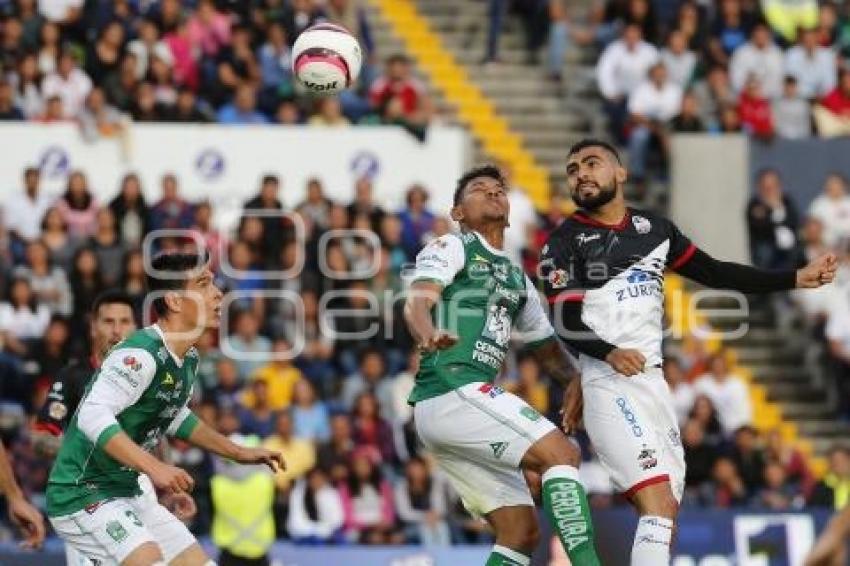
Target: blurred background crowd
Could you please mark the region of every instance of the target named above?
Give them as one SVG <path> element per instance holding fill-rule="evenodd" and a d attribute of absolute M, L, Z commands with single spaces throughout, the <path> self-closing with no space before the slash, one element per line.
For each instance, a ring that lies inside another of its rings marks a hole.
<path fill-rule="evenodd" d="M 57 372 L 70 358 L 89 356 L 89 308 L 104 289 L 119 287 L 135 298 L 137 321 L 142 324 L 145 290 L 142 242 L 154 229 L 192 230 L 211 252 L 220 286 L 241 293 L 230 305 L 226 334 L 206 333 L 199 344 L 202 362 L 194 405 L 200 416 L 223 432 L 253 438 L 283 450 L 289 467 L 275 477 L 274 517 L 278 537 L 306 543 L 421 543 L 439 545 L 490 540 L 484 524 L 471 519 L 416 441 L 407 400 L 418 363 L 400 313 L 405 270 L 426 242 L 453 229 L 445 211 L 429 209 L 429 192 L 446 187 L 397 187 L 407 195 L 403 209 L 387 210 L 374 200 L 368 176 L 354 182 L 347 203 L 329 200 L 320 177 L 309 180 L 302 203 L 288 197 L 285 170 L 264 176 L 234 229 L 219 229 L 213 204 L 183 199 L 180 179 L 163 171 L 155 200 L 145 199 L 139 177 L 129 173 L 106 201 L 95 199 L 86 171 L 71 172 L 64 195 L 45 194 L 37 167 L 21 170 L 20 186 L 2 187 L 0 245 L 0 433 L 11 450 L 17 476 L 30 499 L 41 504 L 51 458 L 35 449 L 28 430 Z M 434 112 L 406 56 L 374 53 L 367 14 L 355 0 L 158 1 L 0 0 L 0 119 L 49 122 L 75 119 L 89 138 L 120 136 L 132 121 L 310 124 L 317 126 L 397 124 L 420 137 Z M 575 45 L 599 48 L 598 82 L 614 138 L 624 145 L 638 185 L 651 174 L 664 175 L 668 132 L 748 132 L 759 138 L 850 134 L 850 73 L 843 72 L 850 49 L 850 24 L 844 6 L 827 2 L 609 0 L 578 17 L 567 0 L 489 0 L 491 30 L 484 65 L 499 64 L 499 30 L 509 8 L 517 11 L 526 25 L 531 63 L 543 48 L 551 80 L 570 81 L 558 72 L 564 53 Z M 850 496 L 850 451 L 838 447 L 829 454 L 828 474 L 819 479 L 778 431 L 759 433 L 753 426 L 753 401 L 728 352 L 710 350 L 695 336 L 667 345 L 665 372 L 676 399 L 688 467 L 685 506 L 789 510 L 812 506 L 842 508 Z M 800 312 L 819 359 L 846 401 L 850 395 L 850 318 L 848 265 L 850 230 L 850 199 L 845 178 L 834 174 L 808 210 L 797 210 L 775 171 L 761 173 L 747 214 L 753 263 L 765 267 L 793 267 L 830 249 L 842 256 L 844 274 L 828 292 L 780 298 L 780 311 Z M 289 49 L 298 32 L 324 18 L 356 32 L 368 56 L 358 88 L 337 98 L 314 99 L 300 94 L 290 75 Z M 536 211 L 521 187 L 511 187 L 512 217 L 505 247 L 531 276 L 546 235 L 565 218 L 565 203 L 555 190 L 548 208 Z M 499 381 L 557 423 L 562 393 L 518 345 Z M 190 527 L 207 535 L 216 512 L 210 486 L 217 476 L 230 474 L 228 464 L 175 440 L 167 456 L 196 477 L 198 512 Z M 585 438 L 577 435 L 586 461 L 580 470 L 594 507 L 623 505 Z M 301 298 L 305 325 L 296 329 L 299 308 L 290 301 L 254 291 L 287 291 Z M 158 250 L 194 246 L 192 239 L 160 238 Z M 352 228 L 375 236 L 344 235 L 321 242 L 326 231 Z M 368 328 L 377 329 L 368 340 L 349 337 Z M 259 209 L 281 211 L 279 218 L 252 214 Z M 303 338 L 293 360 L 279 359 Z"/>

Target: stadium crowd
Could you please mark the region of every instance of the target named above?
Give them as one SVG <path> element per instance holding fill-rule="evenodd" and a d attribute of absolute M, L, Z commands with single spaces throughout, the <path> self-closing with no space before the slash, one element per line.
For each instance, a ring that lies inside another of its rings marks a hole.
<path fill-rule="evenodd" d="M 202 359 L 194 404 L 198 414 L 224 432 L 258 439 L 285 452 L 288 468 L 276 477 L 275 509 L 277 536 L 297 541 L 331 543 L 355 541 L 380 544 L 404 541 L 443 544 L 488 540 L 484 524 L 471 519 L 416 441 L 406 397 L 412 387 L 418 359 L 401 317 L 404 272 L 425 242 L 452 229 L 447 218 L 429 208 L 426 188 L 410 186 L 403 210 L 386 211 L 373 200 L 369 178 L 357 180 L 349 204 L 326 199 L 320 179 L 310 180 L 303 203 L 289 203 L 278 176 L 264 175 L 256 196 L 245 203 L 241 220 L 232 231 L 222 232 L 211 222 L 213 211 L 210 202 L 188 202 L 181 197 L 179 180 L 169 173 L 162 176 L 160 201 L 146 202 L 137 177 L 128 173 L 112 201 L 99 203 L 90 192 L 83 171 L 69 175 L 67 192 L 54 201 L 40 190 L 40 171 L 29 167 L 4 201 L 0 248 L 0 373 L 0 432 L 10 447 L 18 477 L 31 500 L 41 502 L 51 459 L 32 442 L 31 424 L 57 372 L 71 357 L 88 356 L 88 314 L 92 301 L 104 289 L 118 287 L 133 299 L 138 322 L 144 321 L 145 274 L 140 242 L 150 231 L 165 228 L 190 230 L 210 250 L 220 286 L 239 293 L 230 304 L 228 321 L 220 334 L 206 333 L 197 345 Z M 832 475 L 817 483 L 801 455 L 784 444 L 778 432 L 761 438 L 751 426 L 752 408 L 747 389 L 721 352 L 708 356 L 701 341 L 689 336 L 681 345 L 669 343 L 665 371 L 675 395 L 688 466 L 686 505 L 711 507 L 744 506 L 795 509 L 807 504 L 838 505 L 850 482 L 850 455 L 841 450 L 832 455 Z M 547 213 L 537 215 L 520 188 L 509 192 L 515 209 L 507 248 L 533 275 L 540 242 L 564 218 L 557 195 Z M 557 423 L 561 393 L 526 352 L 516 349 L 499 381 Z M 196 477 L 199 512 L 191 528 L 207 534 L 214 514 L 210 486 L 226 465 L 179 441 L 170 443 L 169 457 Z M 580 470 L 594 506 L 604 507 L 623 503 L 580 433 L 587 460 Z M 325 231 L 352 227 L 376 235 L 380 246 L 373 249 L 368 237 L 350 234 L 320 243 Z M 197 246 L 194 239 L 169 236 L 155 240 L 159 250 Z M 257 290 L 288 291 L 300 298 L 300 307 L 285 298 L 254 296 Z M 282 217 L 256 216 L 257 209 L 280 210 Z M 272 272 L 289 271 L 304 263 L 298 275 L 275 277 Z M 295 221 L 305 224 L 304 240 L 296 238 Z M 283 359 L 303 337 L 295 359 Z M 303 325 L 296 322 L 303 307 Z"/>
<path fill-rule="evenodd" d="M 5 0 L 0 5 L 0 120 L 24 120 L 44 122 L 77 121 L 88 138 L 120 136 L 130 122 L 216 122 L 233 125 L 270 123 L 344 127 L 353 124 L 399 124 L 421 137 L 432 114 L 424 87 L 411 75 L 411 62 L 402 54 L 389 54 L 382 71 L 375 48 L 367 15 L 359 0 L 272 0 L 239 2 L 206 0 L 116 1 L 63 1 Z M 291 46 L 301 31 L 322 21 L 344 26 L 355 34 L 364 49 L 364 64 L 357 86 L 337 97 L 312 98 L 292 78 Z"/>

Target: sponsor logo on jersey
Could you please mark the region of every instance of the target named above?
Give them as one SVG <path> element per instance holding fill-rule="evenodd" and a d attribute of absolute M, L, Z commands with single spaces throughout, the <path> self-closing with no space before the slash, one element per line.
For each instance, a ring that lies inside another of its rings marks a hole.
<path fill-rule="evenodd" d="M 541 419 L 542 415 L 530 406 L 525 406 L 520 409 L 519 413 L 524 417 L 533 422 L 535 422 Z"/>
<path fill-rule="evenodd" d="M 506 287 L 499 283 L 495 283 L 495 292 L 509 301 L 514 304 L 518 304 L 520 299 L 520 294 L 516 290 Z"/>
<path fill-rule="evenodd" d="M 483 340 L 477 340 L 474 345 L 474 349 L 472 353 L 472 360 L 483 363 L 496 370 L 500 370 L 505 356 L 505 351 L 498 347 Z"/>
<path fill-rule="evenodd" d="M 157 356 L 161 363 L 165 364 L 168 355 L 167 351 L 165 347 L 161 347 L 157 352 Z"/>
<path fill-rule="evenodd" d="M 577 482 L 564 480 L 550 483 L 551 488 L 552 514 L 555 518 L 557 531 L 562 534 L 569 550 L 586 543 L 589 537 L 588 528 L 582 508 L 582 501 Z"/>
<path fill-rule="evenodd" d="M 500 281 L 506 284 L 508 277 L 508 265 L 504 263 L 493 264 L 493 276 Z"/>
<path fill-rule="evenodd" d="M 430 245 L 441 249 L 445 249 L 447 246 L 447 242 L 441 238 L 436 238 L 438 239 L 433 240 Z"/>
<path fill-rule="evenodd" d="M 168 372 L 167 371 L 164 380 L 163 378 L 162 385 L 166 385 L 173 386 L 174 384 L 174 379 L 172 375 Z"/>
<path fill-rule="evenodd" d="M 668 436 L 673 446 L 681 446 L 681 439 L 680 434 L 677 428 L 671 427 L 668 431 Z"/>
<path fill-rule="evenodd" d="M 636 215 L 631 218 L 636 231 L 640 234 L 645 234 L 651 232 L 651 224 L 649 220 L 642 216 Z"/>
<path fill-rule="evenodd" d="M 488 383 L 483 385 L 478 388 L 479 392 L 486 394 L 491 398 L 494 398 L 504 393 L 504 389 L 498 386 Z"/>
<path fill-rule="evenodd" d="M 449 264 L 447 260 L 435 254 L 428 254 L 417 259 L 423 267 L 433 267 L 436 265 L 446 268 Z"/>
<path fill-rule="evenodd" d="M 55 420 L 60 421 L 66 417 L 68 412 L 67 408 L 65 404 L 59 401 L 54 401 L 49 404 L 48 410 L 48 414 L 51 418 Z"/>
<path fill-rule="evenodd" d="M 109 521 L 106 526 L 106 531 L 109 536 L 116 542 L 120 542 L 126 539 L 129 535 L 127 531 L 121 523 L 117 521 Z"/>
<path fill-rule="evenodd" d="M 621 412 L 632 433 L 636 437 L 642 437 L 643 435 L 642 429 L 635 415 L 626 398 L 622 397 L 618 397 L 615 401 Z"/>
<path fill-rule="evenodd" d="M 655 456 L 656 450 L 644 447 L 643 447 L 638 456 L 638 462 L 642 470 L 648 470 L 656 467 L 658 462 Z"/>
<path fill-rule="evenodd" d="M 480 277 L 484 276 L 489 275 L 490 271 L 490 267 L 489 263 L 479 262 L 470 263 L 469 272 L 472 277 Z"/>
<path fill-rule="evenodd" d="M 134 356 L 126 356 L 123 360 L 123 364 L 128 367 L 134 371 L 139 371 L 142 367 L 141 362 L 137 360 Z"/>
<path fill-rule="evenodd" d="M 100 501 L 88 505 L 84 508 L 85 512 L 90 515 L 94 513 L 105 501 Z"/>
<path fill-rule="evenodd" d="M 501 458 L 503 454 L 507 448 L 509 444 L 508 442 L 493 442 L 488 445 L 493 451 L 494 455 L 497 459 Z"/>
<path fill-rule="evenodd" d="M 628 299 L 633 299 L 643 297 L 657 297 L 662 293 L 661 286 L 655 279 L 652 273 L 642 269 L 634 268 L 627 273 L 626 280 L 630 284 L 627 288 L 616 289 L 617 302 L 622 302 Z"/>
<path fill-rule="evenodd" d="M 172 419 L 176 416 L 180 409 L 178 406 L 170 406 L 163 409 L 159 414 L 159 418 Z"/>
<path fill-rule="evenodd" d="M 548 244 L 545 244 L 542 249 L 541 251 L 541 255 L 545 255 L 548 253 L 549 249 L 549 248 Z"/>
<path fill-rule="evenodd" d="M 506 306 L 498 305 L 490 305 L 488 315 L 482 331 L 482 337 L 492 340 L 499 346 L 503 348 L 507 346 L 510 339 L 511 331 L 511 322 L 508 311 Z M 503 361 L 500 358 L 499 365 Z"/>
<path fill-rule="evenodd" d="M 643 270 L 639 269 L 633 269 L 627 276 L 627 281 L 630 283 L 640 283 L 650 281 L 651 277 L 649 273 Z"/>
<path fill-rule="evenodd" d="M 601 238 L 601 234 L 597 233 L 588 234 L 586 233 L 580 233 L 576 238 L 579 245 L 583 245 L 587 243 Z"/>
<path fill-rule="evenodd" d="M 548 278 L 550 286 L 554 289 L 559 289 L 564 288 L 568 285 L 570 278 L 569 273 L 565 270 L 561 269 L 557 269 L 550 272 Z"/>

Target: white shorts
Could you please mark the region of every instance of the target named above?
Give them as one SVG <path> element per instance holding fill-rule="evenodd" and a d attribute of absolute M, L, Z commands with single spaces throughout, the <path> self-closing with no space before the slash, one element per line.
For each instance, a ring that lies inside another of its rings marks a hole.
<path fill-rule="evenodd" d="M 437 397 L 417 402 L 414 408 L 415 425 L 419 436 L 426 448 L 432 452 L 471 514 L 481 517 L 500 507 L 534 504 L 519 465 L 527 450 L 540 439 L 557 428 L 521 399 L 499 387 L 477 381 Z"/>
<path fill-rule="evenodd" d="M 79 554 L 104 566 L 118 564 L 144 543 L 153 542 L 158 545 L 167 563 L 197 542 L 187 527 L 164 507 L 143 494 L 134 498 L 118 498 L 105 501 L 94 507 L 68 515 L 50 518 L 51 523 L 59 536 Z"/>
<path fill-rule="evenodd" d="M 668 480 L 677 500 L 681 501 L 685 477 L 685 460 L 671 394 L 660 368 L 654 368 L 632 377 L 625 377 L 614 372 L 585 374 L 582 382 L 585 427 L 602 464 L 607 469 L 616 487 L 630 497 L 641 488 Z"/>

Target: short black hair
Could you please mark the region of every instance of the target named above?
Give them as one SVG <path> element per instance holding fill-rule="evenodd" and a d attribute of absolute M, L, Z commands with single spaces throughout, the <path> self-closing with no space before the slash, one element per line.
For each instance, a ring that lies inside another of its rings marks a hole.
<path fill-rule="evenodd" d="M 622 162 L 618 150 L 611 144 L 603 140 L 592 138 L 587 138 L 578 142 L 571 147 L 567 155 L 567 159 L 574 155 L 589 147 L 598 147 L 604 149 L 613 156 L 614 156 L 618 164 L 622 164 Z"/>
<path fill-rule="evenodd" d="M 162 253 L 153 258 L 151 265 L 153 271 L 147 275 L 148 291 L 159 294 L 152 302 L 153 308 L 158 317 L 164 316 L 169 312 L 165 301 L 164 292 L 184 289 L 188 279 L 210 260 L 206 251 L 199 253 L 174 252 Z M 169 272 L 172 276 L 162 276 Z"/>
<path fill-rule="evenodd" d="M 490 164 L 486 164 L 469 170 L 461 176 L 457 183 L 454 194 L 453 201 L 453 206 L 458 206 L 462 199 L 464 190 L 469 182 L 478 177 L 486 177 L 491 178 L 505 185 L 505 179 L 500 169 L 494 165 Z"/>
<path fill-rule="evenodd" d="M 118 304 L 122 304 L 127 306 L 133 311 L 135 307 L 133 300 L 128 293 L 121 289 L 117 288 L 112 288 L 104 291 L 97 295 L 92 304 L 91 309 L 92 316 L 96 316 L 100 308 L 105 305 Z"/>
<path fill-rule="evenodd" d="M 269 174 L 264 174 L 261 181 L 261 185 L 264 186 L 268 184 L 273 184 L 280 185 L 280 180 L 278 176 L 274 174 L 268 173 Z"/>

